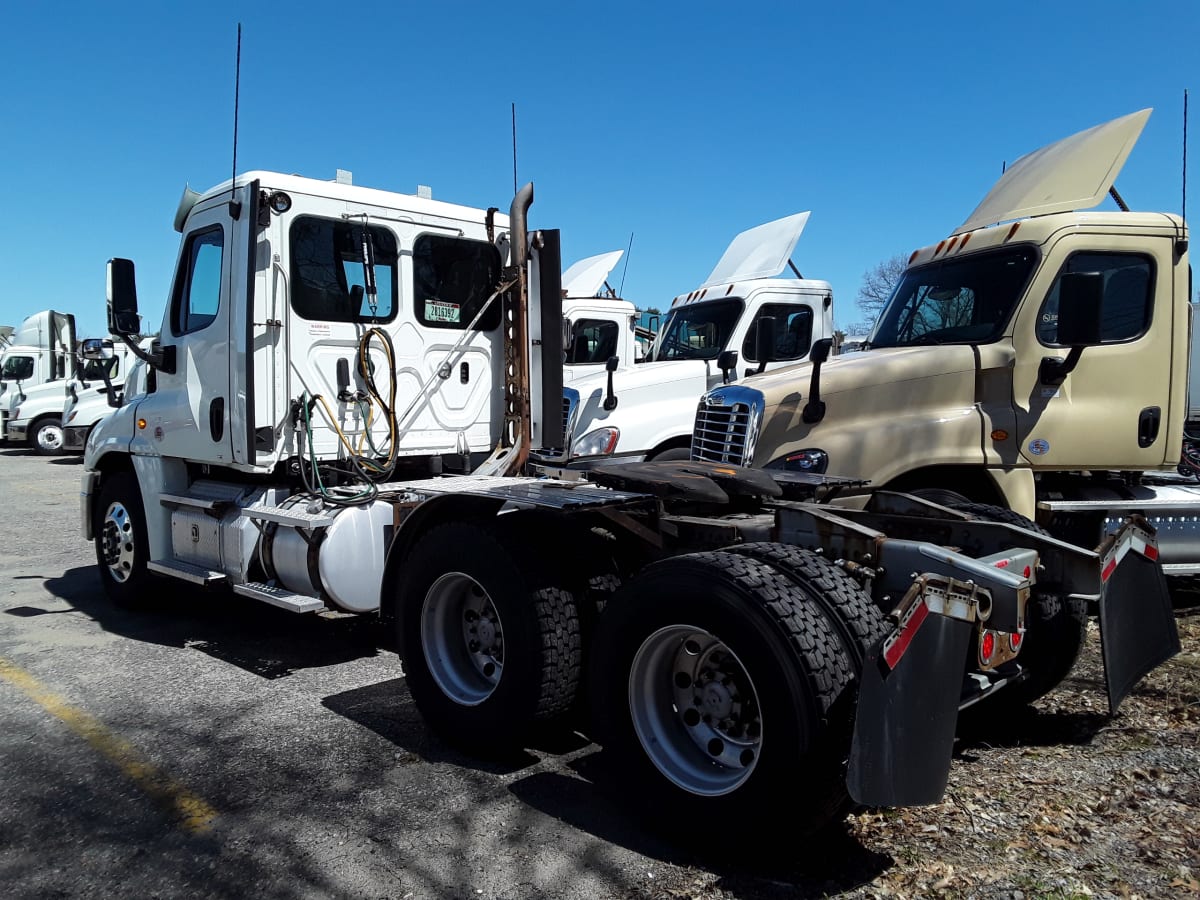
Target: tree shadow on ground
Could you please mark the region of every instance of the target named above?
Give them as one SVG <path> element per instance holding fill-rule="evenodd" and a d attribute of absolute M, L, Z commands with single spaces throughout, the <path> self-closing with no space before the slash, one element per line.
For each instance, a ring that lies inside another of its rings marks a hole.
<path fill-rule="evenodd" d="M 376 618 L 347 615 L 299 615 L 220 589 L 205 589 L 163 579 L 159 593 L 147 599 L 142 608 L 128 609 L 116 606 L 106 596 L 94 565 L 76 568 L 44 581 L 45 590 L 92 618 L 107 631 L 135 640 L 175 647 L 186 646 L 268 679 L 284 677 L 298 670 L 328 666 L 376 655 L 385 643 Z M 19 613 L 8 610 L 9 614 L 36 615 L 36 607 L 26 607 Z"/>

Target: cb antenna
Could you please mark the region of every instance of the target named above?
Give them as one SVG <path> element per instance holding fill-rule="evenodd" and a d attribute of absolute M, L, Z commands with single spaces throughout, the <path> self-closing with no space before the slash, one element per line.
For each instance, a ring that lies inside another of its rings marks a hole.
<path fill-rule="evenodd" d="M 623 286 L 628 267 L 631 254 L 631 249 L 634 236 L 632 231 L 625 256 L 625 263 L 619 288 L 617 294 L 618 298 L 623 298 Z"/>
<path fill-rule="evenodd" d="M 518 190 L 517 167 L 517 149 L 516 124 L 515 101 L 511 103 L 512 114 L 512 130 L 513 162 L 513 193 L 516 194 Z"/>
<path fill-rule="evenodd" d="M 1182 164 L 1183 168 L 1182 185 L 1182 208 L 1181 212 L 1185 225 L 1187 221 L 1186 208 L 1186 187 L 1187 165 L 1187 137 L 1188 115 L 1188 91 L 1185 87 L 1183 98 L 1183 151 Z"/>
<path fill-rule="evenodd" d="M 236 161 L 237 155 L 240 86 L 240 65 L 242 25 L 239 21 L 237 28 L 237 38 L 235 72 L 235 95 L 232 164 L 231 187 L 231 197 L 229 204 L 231 217 L 236 220 L 240 213 L 240 204 L 234 200 L 237 165 Z"/>

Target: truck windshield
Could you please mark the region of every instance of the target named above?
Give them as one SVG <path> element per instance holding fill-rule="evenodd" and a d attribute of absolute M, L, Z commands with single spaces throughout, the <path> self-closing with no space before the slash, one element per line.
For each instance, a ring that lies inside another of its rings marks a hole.
<path fill-rule="evenodd" d="M 743 310 L 743 301 L 739 298 L 729 298 L 703 303 L 691 304 L 675 308 L 671 313 L 663 330 L 656 342 L 652 360 L 687 359 L 715 359 L 726 346 Z"/>
<path fill-rule="evenodd" d="M 34 368 L 34 358 L 29 356 L 8 356 L 4 358 L 3 365 L 0 369 L 0 379 L 9 380 L 27 380 L 33 376 Z"/>
<path fill-rule="evenodd" d="M 1022 246 L 934 263 L 909 270 L 905 273 L 884 310 L 869 341 L 871 348 L 910 346 L 924 344 L 988 343 L 999 338 L 1025 289 L 1038 257 L 1033 247 Z"/>

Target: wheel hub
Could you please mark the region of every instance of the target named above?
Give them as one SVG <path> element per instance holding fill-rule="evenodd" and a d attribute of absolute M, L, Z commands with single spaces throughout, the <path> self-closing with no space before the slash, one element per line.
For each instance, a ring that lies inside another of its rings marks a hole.
<path fill-rule="evenodd" d="M 501 680 L 504 662 L 504 635 L 500 617 L 489 595 L 473 577 L 461 572 L 450 572 L 438 578 L 428 589 L 421 614 L 420 630 L 423 652 L 431 675 L 445 695 L 456 702 L 469 706 L 479 705 L 491 695 Z"/>
<path fill-rule="evenodd" d="M 704 796 L 716 796 L 734 791 L 749 777 L 760 755 L 763 729 L 757 694 L 749 674 L 736 655 L 713 634 L 694 626 L 680 625 L 664 627 L 647 638 L 635 655 L 630 669 L 629 698 L 633 726 L 647 756 L 665 777 L 687 792 Z"/>
<path fill-rule="evenodd" d="M 113 502 L 107 509 L 101 528 L 101 549 L 105 565 L 114 581 L 122 583 L 131 576 L 134 560 L 134 542 L 132 521 L 126 508 L 120 502 Z"/>

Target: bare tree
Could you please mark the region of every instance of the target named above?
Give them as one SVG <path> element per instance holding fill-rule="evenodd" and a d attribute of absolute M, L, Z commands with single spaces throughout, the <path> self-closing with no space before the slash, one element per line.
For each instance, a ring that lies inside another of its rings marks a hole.
<path fill-rule="evenodd" d="M 857 306 L 872 324 L 878 317 L 907 266 L 907 258 L 903 255 L 897 255 L 879 263 L 873 268 L 866 271 L 857 296 Z"/>

